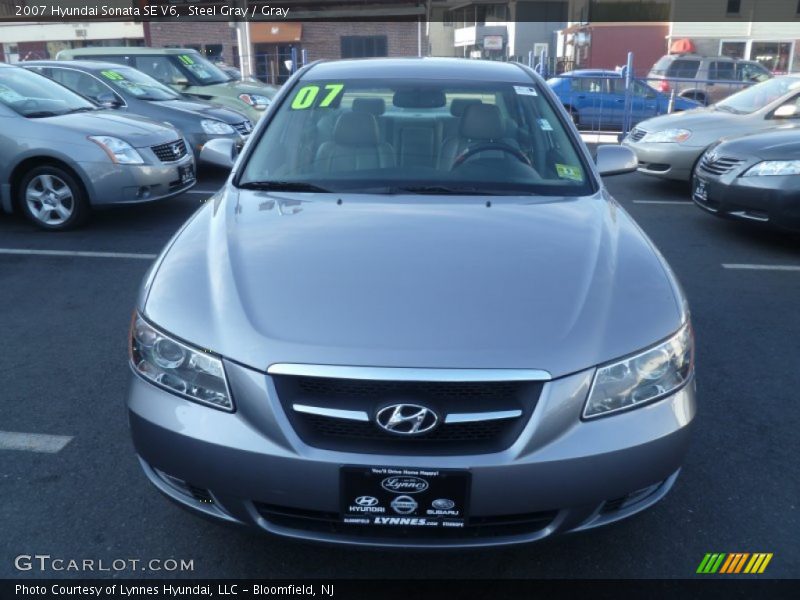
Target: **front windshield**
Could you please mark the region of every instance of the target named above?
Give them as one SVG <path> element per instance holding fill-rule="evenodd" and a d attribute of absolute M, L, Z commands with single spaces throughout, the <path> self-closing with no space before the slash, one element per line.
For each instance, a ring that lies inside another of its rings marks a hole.
<path fill-rule="evenodd" d="M 107 83 L 121 92 L 129 94 L 141 100 L 159 101 L 180 99 L 180 95 L 148 75 L 135 69 L 123 67 L 102 70 L 100 74 Z"/>
<path fill-rule="evenodd" d="M 208 85 L 224 83 L 232 80 L 232 77 L 228 75 L 212 63 L 196 53 L 187 52 L 186 54 L 172 55 L 170 57 L 173 63 L 188 77 L 189 81 L 195 85 Z"/>
<path fill-rule="evenodd" d="M 740 114 L 747 114 L 757 111 L 793 90 L 800 90 L 800 77 L 781 77 L 768 80 L 752 86 L 732 95 L 715 105 L 717 108 Z"/>
<path fill-rule="evenodd" d="M 392 80 L 352 80 L 302 80 L 282 103 L 245 165 L 239 185 L 252 188 L 367 193 L 582 195 L 592 192 L 592 184 L 584 162 L 539 86 L 500 82 Z"/>
<path fill-rule="evenodd" d="M 2 68 L 0 72 L 0 102 L 8 106 L 22 116 L 32 118 L 62 115 L 74 112 L 96 110 L 95 105 L 61 85 L 43 76 L 21 68 Z"/>

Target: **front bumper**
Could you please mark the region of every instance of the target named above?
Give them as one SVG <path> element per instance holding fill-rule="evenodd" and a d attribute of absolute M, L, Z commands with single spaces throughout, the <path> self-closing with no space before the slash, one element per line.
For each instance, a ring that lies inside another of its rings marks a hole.
<path fill-rule="evenodd" d="M 707 212 L 723 217 L 762 223 L 783 229 L 800 232 L 800 175 L 741 177 L 741 173 L 752 167 L 753 161 L 743 167 L 721 176 L 717 176 L 704 172 L 698 173 L 693 184 L 692 197 L 695 204 Z M 703 179 L 706 186 L 706 198 L 698 197 L 696 190 L 697 178 Z"/>
<path fill-rule="evenodd" d="M 194 171 L 194 159 L 189 152 L 183 157 L 175 162 L 161 163 L 154 157 L 147 157 L 150 164 L 134 165 L 119 165 L 110 161 L 98 162 L 83 162 L 78 164 L 86 175 L 85 181 L 93 207 L 121 204 L 133 204 L 161 200 L 180 194 L 196 185 L 196 173 L 193 181 L 181 182 L 180 169 L 190 167 Z"/>
<path fill-rule="evenodd" d="M 624 518 L 647 508 L 663 497 L 673 485 L 685 454 L 695 410 L 694 381 L 667 398 L 635 410 L 586 422 L 580 419 L 594 369 L 546 383 L 534 411 L 516 442 L 504 451 L 487 454 L 434 456 L 363 454 L 325 450 L 306 445 L 295 434 L 278 399 L 270 376 L 226 361 L 225 366 L 237 410 L 227 414 L 181 399 L 132 375 L 128 401 L 130 423 L 134 444 L 148 478 L 159 490 L 183 506 L 228 521 L 253 526 L 278 535 L 315 541 L 378 546 L 427 547 L 490 546 L 529 542 L 556 534 L 592 528 Z M 343 465 L 470 470 L 469 526 L 453 535 L 417 536 L 417 532 L 338 523 L 340 469 Z M 192 492 L 182 492 L 158 472 L 183 480 Z M 492 526 L 471 527 L 478 522 Z"/>
<path fill-rule="evenodd" d="M 637 157 L 639 163 L 638 172 L 660 178 L 685 181 L 690 181 L 695 163 L 705 150 L 705 147 L 697 147 L 674 143 L 658 143 L 636 142 L 626 139 L 621 143 L 633 150 Z"/>

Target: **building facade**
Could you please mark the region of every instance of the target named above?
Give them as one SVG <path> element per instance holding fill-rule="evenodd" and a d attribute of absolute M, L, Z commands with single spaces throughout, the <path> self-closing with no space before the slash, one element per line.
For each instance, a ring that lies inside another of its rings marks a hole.
<path fill-rule="evenodd" d="M 667 37 L 670 42 L 683 39 L 690 40 L 697 53 L 713 56 L 719 54 L 758 61 L 774 73 L 800 73 L 800 3 L 790 0 L 706 0 L 693 3 L 682 1 L 676 2 L 673 8 L 673 20 Z"/>

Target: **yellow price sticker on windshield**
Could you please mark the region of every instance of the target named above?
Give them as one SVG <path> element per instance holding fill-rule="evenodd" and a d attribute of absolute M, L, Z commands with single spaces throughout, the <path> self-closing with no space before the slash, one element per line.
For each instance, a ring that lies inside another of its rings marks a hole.
<path fill-rule="evenodd" d="M 315 105 L 318 98 L 322 99 L 316 106 L 324 108 L 330 106 L 342 91 L 345 84 L 335 83 L 324 85 L 325 94 L 320 95 L 320 87 L 317 85 L 306 85 L 299 89 L 292 100 L 291 107 L 294 110 L 302 110 L 310 108 Z"/>
<path fill-rule="evenodd" d="M 125 80 L 123 76 L 117 72 L 112 70 L 104 70 L 100 72 L 105 78 L 114 81 L 120 81 Z"/>
<path fill-rule="evenodd" d="M 188 65 L 193 65 L 194 61 L 190 56 L 186 55 L 179 55 L 179 59 L 183 64 Z"/>
<path fill-rule="evenodd" d="M 583 181 L 583 176 L 581 168 L 579 166 L 567 165 L 556 163 L 555 165 L 558 176 L 563 179 L 567 179 L 577 181 Z"/>

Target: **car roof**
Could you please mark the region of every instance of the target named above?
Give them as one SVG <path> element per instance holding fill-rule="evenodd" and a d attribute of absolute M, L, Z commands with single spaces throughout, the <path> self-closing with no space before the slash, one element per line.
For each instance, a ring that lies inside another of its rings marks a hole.
<path fill-rule="evenodd" d="M 302 79 L 335 79 L 339 78 L 360 79 L 402 78 L 421 79 L 451 79 L 479 81 L 504 81 L 530 84 L 534 79 L 528 72 L 515 63 L 472 59 L 427 57 L 410 57 L 406 58 L 377 58 L 331 61 L 322 61 L 312 64 Z"/>
<path fill-rule="evenodd" d="M 26 61 L 18 64 L 21 66 L 49 66 L 59 68 L 65 68 L 74 67 L 79 69 L 83 69 L 91 71 L 98 71 L 108 69 L 132 69 L 133 67 L 110 62 L 86 60 L 72 60 L 68 61 L 60 60 L 36 60 L 32 61 Z"/>
<path fill-rule="evenodd" d="M 0 67 L 7 67 L 12 68 L 15 66 L 4 62 L 0 62 Z"/>
<path fill-rule="evenodd" d="M 100 47 L 69 49 L 60 51 L 57 56 L 66 56 L 64 57 L 81 56 L 124 55 L 172 55 L 192 53 L 198 54 L 196 50 L 189 48 L 162 48 L 127 46 L 119 47 Z"/>
<path fill-rule="evenodd" d="M 561 73 L 558 77 L 600 77 L 623 77 L 620 72 L 613 70 L 591 69 L 582 69 Z"/>

